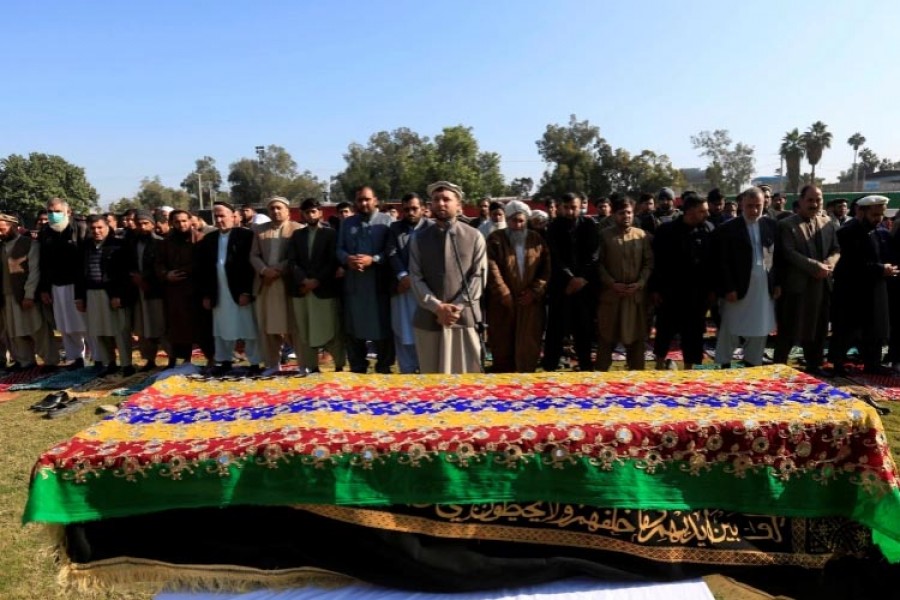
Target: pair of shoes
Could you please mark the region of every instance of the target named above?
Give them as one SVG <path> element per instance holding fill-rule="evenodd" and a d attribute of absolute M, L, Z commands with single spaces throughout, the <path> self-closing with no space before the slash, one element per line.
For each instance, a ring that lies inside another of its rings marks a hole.
<path fill-rule="evenodd" d="M 66 402 L 60 404 L 52 409 L 45 411 L 43 418 L 46 419 L 56 419 L 76 411 L 80 409 L 83 405 L 77 397 L 69 397 Z"/>
<path fill-rule="evenodd" d="M 128 377 L 132 376 L 137 372 L 134 366 L 132 365 L 127 365 L 129 366 L 124 366 L 122 369 L 122 373 L 123 377 Z"/>
<path fill-rule="evenodd" d="M 149 372 L 157 368 L 155 361 L 149 361 L 146 363 L 140 368 L 139 372 L 144 373 Z"/>
<path fill-rule="evenodd" d="M 84 368 L 84 358 L 79 358 L 64 367 L 66 370 L 71 371 L 78 370 Z"/>
<path fill-rule="evenodd" d="M 95 414 L 99 415 L 116 413 L 119 409 L 119 405 L 105 404 L 107 405 L 102 405 L 98 406 L 95 410 Z"/>
<path fill-rule="evenodd" d="M 30 406 L 29 410 L 39 412 L 43 412 L 54 409 L 70 401 L 67 391 L 57 391 L 46 396 L 38 402 Z"/>

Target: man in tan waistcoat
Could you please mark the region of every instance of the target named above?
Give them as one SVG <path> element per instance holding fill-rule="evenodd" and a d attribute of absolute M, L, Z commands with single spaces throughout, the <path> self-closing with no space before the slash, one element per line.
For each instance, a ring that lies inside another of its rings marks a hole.
<path fill-rule="evenodd" d="M 59 353 L 50 325 L 40 302 L 35 303 L 40 277 L 39 263 L 40 257 L 40 244 L 27 235 L 20 235 L 18 231 L 18 220 L 13 216 L 0 213 L 0 259 L 2 263 L 3 325 L 11 343 L 14 367 L 23 369 L 36 366 L 36 352 L 46 365 L 55 366 L 59 364 Z"/>
<path fill-rule="evenodd" d="M 493 358 L 492 372 L 534 372 L 540 356 L 544 325 L 544 295 L 551 270 L 549 248 L 541 235 L 525 227 L 532 210 L 523 202 L 514 199 L 504 206 L 507 228 L 496 231 L 487 237 L 488 277 L 489 296 L 487 310 L 489 341 Z"/>
<path fill-rule="evenodd" d="M 413 322 L 420 373 L 456 373 L 481 372 L 481 345 L 477 328 L 481 322 L 480 300 L 483 291 L 486 266 L 486 247 L 484 238 L 478 230 L 460 222 L 457 217 L 462 211 L 463 191 L 458 185 L 445 181 L 440 181 L 428 186 L 434 223 L 418 231 L 410 241 L 409 277 L 419 306 L 414 315 Z"/>
<path fill-rule="evenodd" d="M 287 266 L 286 258 L 289 241 L 294 232 L 302 228 L 300 224 L 290 220 L 290 210 L 288 201 L 282 197 L 272 197 L 267 206 L 271 221 L 253 226 L 254 238 L 249 261 L 258 276 L 257 285 L 256 315 L 261 341 L 261 350 L 267 370 L 279 370 L 281 363 L 281 347 L 283 343 L 292 343 L 292 339 L 297 337 L 295 322 L 287 290 L 284 283 L 284 276 Z M 301 353 L 297 353 L 298 363 L 302 363 Z"/>
<path fill-rule="evenodd" d="M 598 252 L 598 267 L 601 289 L 598 307 L 598 322 L 599 338 L 597 362 L 599 371 L 608 371 L 612 362 L 612 351 L 618 341 L 626 347 L 627 366 L 631 370 L 644 370 L 645 337 L 647 331 L 646 286 L 652 271 L 653 261 L 650 238 L 643 229 L 633 226 L 634 212 L 634 202 L 630 197 L 617 199 L 613 207 L 614 226 L 605 228 L 601 231 Z"/>

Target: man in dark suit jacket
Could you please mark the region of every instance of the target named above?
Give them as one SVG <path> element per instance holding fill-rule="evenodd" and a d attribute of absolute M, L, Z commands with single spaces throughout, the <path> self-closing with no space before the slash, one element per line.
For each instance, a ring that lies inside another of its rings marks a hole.
<path fill-rule="evenodd" d="M 342 269 L 336 255 L 337 232 L 321 223 L 321 213 L 319 201 L 310 198 L 303 201 L 300 207 L 307 227 L 294 231 L 289 241 L 286 255 L 287 267 L 285 274 L 286 286 L 290 295 L 299 338 L 296 343 L 295 351 L 302 354 L 303 362 L 311 372 L 318 372 L 318 348 L 323 347 L 329 352 L 334 360 L 336 372 L 343 370 L 345 359 L 339 301 L 341 290 L 337 276 Z"/>
<path fill-rule="evenodd" d="M 216 201 L 213 212 L 216 230 L 206 235 L 199 244 L 199 261 L 197 270 L 204 309 L 213 310 L 213 331 L 215 343 L 215 360 L 219 365 L 212 370 L 213 375 L 223 375 L 232 369 L 234 345 L 238 340 L 243 340 L 252 375 L 261 372 L 259 365 L 258 331 L 253 307 L 254 271 L 249 258 L 254 236 L 253 231 L 234 226 L 234 209 L 230 204 Z"/>
<path fill-rule="evenodd" d="M 744 362 L 752 367 L 761 365 L 767 337 L 775 327 L 774 299 L 781 294 L 776 284 L 774 266 L 774 253 L 776 238 L 776 222 L 763 216 L 763 191 L 753 186 L 740 195 L 741 217 L 725 222 L 714 231 L 713 254 L 716 261 L 715 281 L 716 291 L 721 300 L 722 323 L 719 329 L 715 360 L 726 369 L 730 365 L 733 352 L 741 337 L 744 341 Z"/>
<path fill-rule="evenodd" d="M 591 344 L 595 331 L 593 324 L 597 303 L 596 295 L 598 278 L 597 265 L 597 253 L 599 245 L 599 236 L 596 225 L 590 217 L 581 216 L 581 200 L 576 194 L 568 193 L 562 197 L 557 218 L 552 221 L 547 231 L 547 238 L 551 259 L 551 277 L 548 287 L 548 320 L 542 366 L 545 371 L 554 371 L 558 369 L 562 351 L 563 339 L 567 332 L 572 332 L 580 371 L 591 371 L 593 367 L 591 357 Z"/>
<path fill-rule="evenodd" d="M 163 285 L 157 276 L 155 267 L 158 244 L 163 239 L 154 233 L 155 221 L 151 213 L 146 210 L 138 210 L 135 215 L 135 233 L 125 242 L 125 249 L 134 300 L 133 331 L 139 338 L 138 346 L 145 364 L 140 371 L 149 371 L 156 367 L 155 360 L 161 343 L 168 353 L 171 349 L 162 339 L 166 331 L 165 315 L 163 299 Z"/>

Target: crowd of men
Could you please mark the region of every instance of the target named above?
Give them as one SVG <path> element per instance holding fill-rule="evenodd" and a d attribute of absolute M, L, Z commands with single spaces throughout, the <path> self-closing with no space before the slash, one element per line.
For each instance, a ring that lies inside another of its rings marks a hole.
<path fill-rule="evenodd" d="M 326 221 L 318 200 L 306 198 L 300 206 L 300 222 L 291 219 L 291 203 L 281 196 L 267 200 L 267 215 L 216 201 L 210 226 L 188 211 L 165 208 L 76 218 L 64 199 L 53 198 L 39 216 L 36 235 L 26 234 L 15 216 L 0 214 L 3 360 L 9 355 L 13 369 L 61 362 L 53 331 L 61 333 L 68 368 L 83 368 L 87 353 L 105 374 L 136 372 L 131 360 L 135 338 L 144 370 L 156 369 L 159 352 L 164 349 L 169 368 L 190 360 L 195 347 L 200 349 L 213 376 L 230 373 L 239 347 L 254 373 L 279 371 L 291 350 L 300 368 L 318 372 L 322 350 L 330 353 L 335 369 L 366 373 L 373 357 L 376 373 L 461 373 L 482 371 L 487 355 L 493 372 L 555 371 L 570 357 L 576 370 L 609 370 L 616 347 L 624 347 L 627 369 L 644 369 L 646 345 L 652 338 L 656 369 L 675 368 L 667 357 L 677 336 L 686 369 L 702 364 L 708 323 L 717 324 L 714 361 L 727 369 L 738 347 L 747 366 L 761 365 L 769 336 L 775 331 L 774 361 L 784 363 L 795 344 L 802 348 L 806 370 L 821 377 L 842 373 L 849 349 L 858 348 L 867 373 L 891 372 L 884 361 L 900 368 L 900 288 L 897 284 L 900 238 L 883 224 L 888 198 L 870 195 L 856 200 L 850 217 L 846 200 L 824 207 L 820 188 L 805 186 L 789 212 L 784 197 L 765 186 L 749 188 L 731 201 L 714 189 L 705 197 L 685 191 L 677 209 L 675 192 L 668 188 L 636 198 L 619 194 L 596 200 L 597 216 L 586 216 L 586 197 L 575 192 L 543 203 L 546 210 L 533 210 L 525 201 L 481 202 L 477 219 L 463 216 L 464 192 L 455 184 L 441 180 L 429 186 L 426 197 L 407 193 L 397 210 L 383 212 L 372 188 L 364 185 Z M 832 371 L 823 370 L 828 331 Z M 882 357 L 882 345 L 889 340 L 888 357 Z"/>

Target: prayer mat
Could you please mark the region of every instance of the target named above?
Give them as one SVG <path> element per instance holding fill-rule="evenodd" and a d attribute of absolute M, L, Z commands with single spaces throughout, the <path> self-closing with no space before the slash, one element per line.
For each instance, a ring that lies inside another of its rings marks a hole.
<path fill-rule="evenodd" d="M 777 366 L 729 370 L 388 376 L 341 373 L 227 380 L 169 377 L 134 395 L 114 414 L 44 453 L 34 467 L 24 521 L 64 526 L 65 576 L 87 584 L 154 573 L 152 580 L 216 584 L 216 576 L 180 577 L 177 565 L 204 564 L 244 568 L 245 581 L 271 582 L 281 569 L 327 569 L 376 583 L 393 576 L 417 588 L 447 590 L 495 587 L 513 576 L 575 574 L 680 577 L 722 568 L 780 567 L 787 582 L 798 580 L 797 568 L 820 583 L 836 556 L 864 554 L 871 568 L 895 569 L 900 559 L 900 486 L 876 409 L 847 393 L 790 368 Z M 523 559 L 516 570 L 503 560 Z M 493 565 L 480 572 L 465 565 Z"/>
<path fill-rule="evenodd" d="M 7 374 L 0 379 L 0 392 L 5 391 L 10 391 L 11 386 L 18 384 L 22 384 L 32 382 L 58 371 L 55 367 L 49 367 L 42 365 L 38 365 L 31 368 Z"/>
<path fill-rule="evenodd" d="M 879 397 L 889 400 L 895 401 L 900 400 L 900 376 L 892 375 L 875 375 L 860 373 L 851 375 L 850 379 L 855 383 L 870 389 Z"/>
<path fill-rule="evenodd" d="M 75 395 L 100 397 L 109 395 L 112 390 L 123 389 L 136 384 L 144 380 L 149 376 L 148 373 L 136 373 L 128 377 L 124 377 L 119 374 L 94 379 L 83 384 L 75 387 L 71 390 Z"/>
<path fill-rule="evenodd" d="M 20 383 L 14 384 L 9 387 L 9 391 L 44 390 L 62 390 L 84 384 L 98 377 L 99 375 L 98 371 L 92 367 L 88 367 L 71 371 L 63 370 L 52 374 L 46 377 L 26 383 Z"/>

